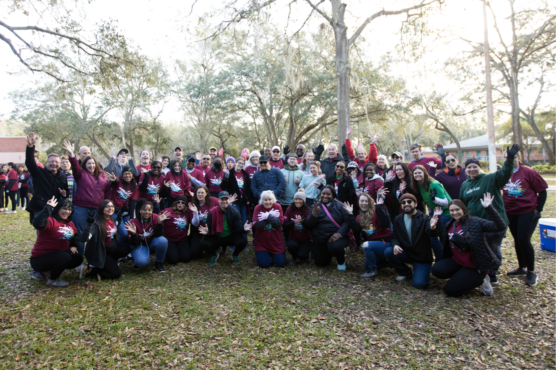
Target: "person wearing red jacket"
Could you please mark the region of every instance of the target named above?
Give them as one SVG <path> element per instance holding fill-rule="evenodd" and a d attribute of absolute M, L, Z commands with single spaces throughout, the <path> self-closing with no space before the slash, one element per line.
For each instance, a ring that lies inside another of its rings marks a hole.
<path fill-rule="evenodd" d="M 355 154 L 354 152 L 350 138 L 351 130 L 351 125 L 347 130 L 347 138 L 345 141 L 345 146 L 347 155 L 351 161 L 355 161 L 358 165 L 360 171 L 363 172 L 364 167 L 367 163 L 371 162 L 376 165 L 377 163 L 378 154 L 376 146 L 374 143 L 378 141 L 381 138 L 377 135 L 375 135 L 370 138 L 370 143 L 369 154 L 368 156 L 361 144 L 357 149 L 357 151 Z"/>

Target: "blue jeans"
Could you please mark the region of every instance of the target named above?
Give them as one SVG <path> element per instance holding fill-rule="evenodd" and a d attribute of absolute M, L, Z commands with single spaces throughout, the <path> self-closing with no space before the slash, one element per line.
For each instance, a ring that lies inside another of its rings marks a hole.
<path fill-rule="evenodd" d="M 374 270 L 384 267 L 388 264 L 388 261 L 384 254 L 385 250 L 391 247 L 391 244 L 388 242 L 384 242 L 380 240 L 375 241 L 371 241 L 365 242 L 362 245 L 363 252 L 365 256 L 365 260 L 364 267 L 365 271 Z"/>
<path fill-rule="evenodd" d="M 156 256 L 156 262 L 164 262 L 165 257 L 168 245 L 168 242 L 166 238 L 162 236 L 158 237 L 155 237 L 150 243 L 148 247 L 143 245 L 135 246 L 131 246 L 132 250 L 132 255 L 136 266 L 141 268 L 150 265 L 150 254 L 155 252 Z"/>
<path fill-rule="evenodd" d="M 236 209 L 240 213 L 243 225 L 246 223 L 247 219 L 247 209 L 245 204 L 240 204 L 232 203 L 231 206 Z M 232 246 L 228 249 L 232 252 L 235 251 L 235 246 Z M 247 233 L 243 233 L 244 238 L 247 240 Z M 248 247 L 245 247 L 244 251 L 248 249 Z"/>
<path fill-rule="evenodd" d="M 262 268 L 266 268 L 270 267 L 273 262 L 276 267 L 284 267 L 286 263 L 286 258 L 285 253 L 276 254 L 272 254 L 264 251 L 254 253 L 256 254 L 256 262 L 258 266 Z"/>
<path fill-rule="evenodd" d="M 407 266 L 407 263 L 412 264 L 413 268 L 413 275 L 412 286 L 423 289 L 427 287 L 429 282 L 431 269 L 432 269 L 432 263 L 416 263 L 410 261 L 405 251 L 395 256 L 393 252 L 393 247 L 385 249 L 384 255 L 391 263 L 398 275 L 403 276 L 410 276 L 412 273 L 411 269 Z"/>
<path fill-rule="evenodd" d="M 87 219 L 89 216 L 89 212 L 96 212 L 97 209 L 77 206 L 74 206 L 73 211 L 72 221 L 76 227 L 80 236 L 84 231 L 87 226 Z M 82 256 L 84 253 L 84 248 L 85 244 L 80 242 L 78 244 L 78 253 Z"/>
<path fill-rule="evenodd" d="M 130 217 L 129 216 L 125 216 L 124 218 L 123 216 L 121 223 L 117 227 L 117 231 L 119 236 L 118 240 L 118 244 L 119 243 L 125 242 L 128 236 L 128 232 L 125 228 L 125 223 L 129 221 Z M 113 221 L 115 222 L 117 218 L 117 214 L 115 212 L 112 217 Z"/>
<path fill-rule="evenodd" d="M 432 237 L 430 238 L 433 252 L 435 257 L 435 261 L 438 261 L 442 259 L 443 251 L 443 247 L 439 240 L 439 237 Z M 444 226 L 447 226 L 449 222 L 450 222 L 452 218 L 451 217 L 442 215 L 441 217 L 440 215 L 440 220 Z"/>

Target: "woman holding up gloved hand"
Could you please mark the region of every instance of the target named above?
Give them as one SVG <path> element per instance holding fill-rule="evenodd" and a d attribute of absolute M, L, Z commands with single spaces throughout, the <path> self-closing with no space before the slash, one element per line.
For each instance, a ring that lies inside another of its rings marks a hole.
<path fill-rule="evenodd" d="M 246 231 L 252 228 L 254 233 L 253 244 L 256 256 L 257 265 L 262 268 L 268 268 L 273 264 L 277 267 L 284 267 L 286 263 L 285 249 L 285 245 L 281 232 L 283 220 L 283 216 L 282 207 L 276 202 L 276 198 L 272 190 L 266 190 L 261 193 L 260 204 L 256 206 L 253 212 L 252 224 L 245 224 Z"/>
<path fill-rule="evenodd" d="M 470 215 L 493 221 L 491 217 L 482 206 L 480 201 L 484 194 L 489 193 L 493 195 L 492 205 L 504 220 L 507 226 L 509 223 L 505 209 L 501 190 L 507 183 L 513 174 L 515 157 L 520 150 L 520 146 L 515 144 L 507 148 L 507 157 L 502 167 L 494 173 L 486 174 L 482 171 L 480 162 L 475 158 L 470 158 L 466 160 L 465 165 L 468 178 L 462 185 L 459 198 L 467 206 Z M 488 243 L 494 250 L 498 259 L 502 262 L 501 245 L 506 233 L 506 231 L 484 233 Z M 489 272 L 491 284 L 498 284 L 497 269 Z"/>

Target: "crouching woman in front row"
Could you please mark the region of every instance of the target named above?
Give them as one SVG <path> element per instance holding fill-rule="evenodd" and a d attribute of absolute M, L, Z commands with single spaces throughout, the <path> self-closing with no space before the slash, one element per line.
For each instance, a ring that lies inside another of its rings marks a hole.
<path fill-rule="evenodd" d="M 58 204 L 54 196 L 47 203 L 44 209 L 36 215 L 33 220 L 33 225 L 38 232 L 37 239 L 31 252 L 30 264 L 34 270 L 40 273 L 48 286 L 59 287 L 65 287 L 70 284 L 60 278 L 63 271 L 67 269 L 71 269 L 81 265 L 83 257 L 77 253 L 78 238 L 77 229 L 71 220 L 73 212 L 73 207 L 71 203 L 62 198 Z M 50 271 L 50 276 L 45 275 L 47 271 Z"/>
<path fill-rule="evenodd" d="M 447 226 L 448 237 L 444 243 L 443 258 L 432 267 L 432 274 L 436 277 L 442 279 L 449 279 L 444 288 L 445 293 L 452 297 L 459 297 L 470 292 L 479 286 L 483 294 L 489 296 L 493 295 L 493 291 L 488 273 L 492 271 L 497 271 L 501 263 L 495 252 L 496 245 L 489 245 L 484 233 L 495 233 L 505 230 L 506 224 L 500 215 L 492 205 L 493 198 L 489 192 L 480 200 L 488 215 L 493 221 L 486 220 L 478 217 L 471 217 L 467 208 L 463 202 L 458 199 L 449 202 L 449 209 L 452 219 Z"/>
<path fill-rule="evenodd" d="M 86 277 L 100 280 L 105 279 L 118 279 L 121 275 L 121 271 L 117 263 L 118 259 L 122 258 L 129 254 L 130 250 L 129 245 L 124 242 L 119 242 L 116 238 L 118 224 L 122 221 L 121 213 L 117 216 L 115 221 L 113 218 L 115 210 L 114 203 L 110 200 L 103 200 L 95 214 L 90 214 L 87 220 L 87 225 L 81 237 L 81 242 L 86 243 L 85 252 L 88 263 L 88 267 L 86 271 Z"/>

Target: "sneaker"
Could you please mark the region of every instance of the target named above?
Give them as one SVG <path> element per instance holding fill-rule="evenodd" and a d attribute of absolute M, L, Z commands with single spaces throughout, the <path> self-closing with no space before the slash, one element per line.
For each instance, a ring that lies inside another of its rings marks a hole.
<path fill-rule="evenodd" d="M 528 274 L 526 273 L 528 272 L 524 269 L 520 267 L 518 267 L 518 268 L 514 270 L 507 273 L 507 276 L 515 277 Z"/>
<path fill-rule="evenodd" d="M 138 270 L 142 268 L 134 264 L 133 267 L 134 270 Z"/>
<path fill-rule="evenodd" d="M 162 262 L 156 262 L 155 265 L 155 267 L 159 273 L 163 273 L 167 271 L 165 270 Z"/>
<path fill-rule="evenodd" d="M 220 255 L 217 251 L 215 256 L 211 256 L 209 261 L 209 265 L 211 266 L 215 266 L 218 259 Z"/>
<path fill-rule="evenodd" d="M 290 265 L 292 266 L 296 265 L 296 261 L 295 258 L 291 258 L 289 262 Z"/>
<path fill-rule="evenodd" d="M 14 211 L 12 211 L 10 210 L 5 213 L 7 214 L 12 214 L 16 212 Z"/>
<path fill-rule="evenodd" d="M 236 247 L 234 246 L 231 247 L 230 246 L 228 250 L 233 253 L 234 252 Z"/>
<path fill-rule="evenodd" d="M 499 283 L 499 282 L 496 275 L 489 275 L 490 280 L 490 284 L 493 285 L 498 285 Z"/>
<path fill-rule="evenodd" d="M 60 278 L 53 280 L 52 280 L 49 278 L 46 283 L 47 286 L 58 287 L 66 287 L 70 284 Z"/>
<path fill-rule="evenodd" d="M 536 273 L 534 272 L 527 271 L 525 280 L 525 284 L 531 286 L 535 286 L 537 283 L 538 277 Z"/>
<path fill-rule="evenodd" d="M 234 265 L 238 265 L 240 264 L 239 257 L 239 256 L 232 255 L 232 262 Z"/>
<path fill-rule="evenodd" d="M 42 280 L 46 282 L 48 280 L 46 274 L 43 272 L 33 271 L 31 277 L 36 280 Z"/>
<path fill-rule="evenodd" d="M 343 264 L 340 265 L 340 264 L 337 265 L 337 269 L 340 271 L 345 271 L 346 269 L 346 265 L 345 263 Z"/>
<path fill-rule="evenodd" d="M 80 265 L 77 267 L 75 267 L 75 271 L 78 272 L 80 272 L 81 273 L 84 266 L 82 263 L 81 265 Z"/>
<path fill-rule="evenodd" d="M 482 284 L 481 284 L 480 288 L 482 292 L 485 296 L 492 296 L 493 294 L 493 289 L 491 285 L 491 279 L 489 275 L 486 275 L 484 279 Z"/>
<path fill-rule="evenodd" d="M 378 275 L 378 274 L 377 270 L 368 270 L 364 274 L 360 275 L 364 278 L 372 278 Z"/>
<path fill-rule="evenodd" d="M 412 275 L 404 276 L 401 275 L 396 277 L 396 281 L 400 281 L 399 282 L 403 281 L 407 279 L 410 279 L 408 278 Z"/>

